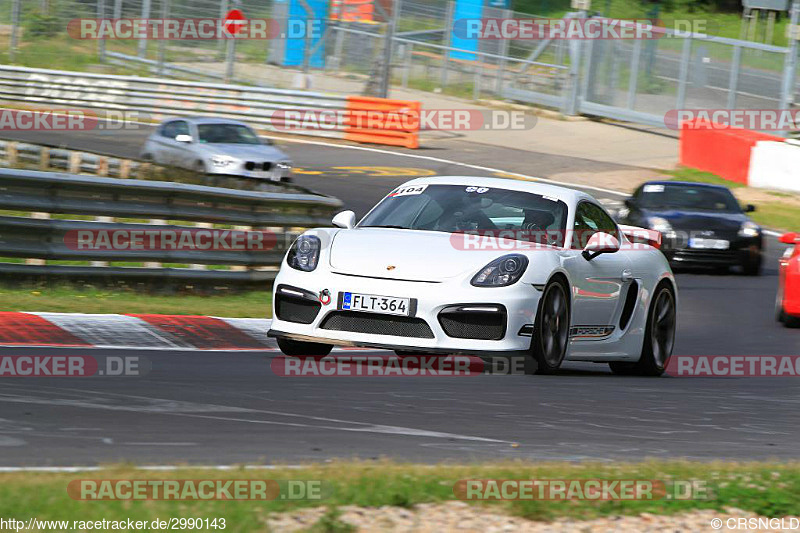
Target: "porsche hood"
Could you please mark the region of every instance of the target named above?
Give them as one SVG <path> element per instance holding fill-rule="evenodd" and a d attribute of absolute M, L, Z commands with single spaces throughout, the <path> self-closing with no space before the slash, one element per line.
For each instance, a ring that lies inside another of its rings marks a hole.
<path fill-rule="evenodd" d="M 435 282 L 457 277 L 471 276 L 491 261 L 503 255 L 520 252 L 511 241 L 493 241 L 484 242 L 479 246 L 470 246 L 475 240 L 465 240 L 465 235 L 429 231 L 383 228 L 357 228 L 352 230 L 340 231 L 334 236 L 330 251 L 330 266 L 333 271 L 344 274 L 391 279 Z"/>

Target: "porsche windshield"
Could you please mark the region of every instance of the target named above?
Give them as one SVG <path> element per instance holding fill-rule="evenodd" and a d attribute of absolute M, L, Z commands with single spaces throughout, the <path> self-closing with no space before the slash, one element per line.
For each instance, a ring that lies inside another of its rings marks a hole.
<path fill-rule="evenodd" d="M 461 232 L 511 230 L 510 234 L 517 230 L 552 231 L 552 235 L 563 235 L 566 224 L 568 208 L 565 203 L 555 198 L 519 191 L 475 186 L 436 185 L 401 186 L 385 198 L 362 220 L 358 227 L 378 227 L 446 232 L 450 233 Z"/>

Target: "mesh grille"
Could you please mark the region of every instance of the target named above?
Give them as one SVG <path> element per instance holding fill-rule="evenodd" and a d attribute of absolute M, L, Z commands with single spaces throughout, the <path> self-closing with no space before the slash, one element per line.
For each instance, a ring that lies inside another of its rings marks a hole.
<path fill-rule="evenodd" d="M 433 332 L 425 321 L 419 318 L 415 318 L 354 312 L 350 311 L 336 311 L 329 314 L 323 321 L 320 327 L 323 329 L 371 334 L 401 336 L 401 337 L 434 338 Z"/>
<path fill-rule="evenodd" d="M 313 323 L 322 305 L 318 302 L 303 299 L 286 297 L 280 294 L 276 294 L 276 298 L 275 309 L 277 317 L 281 320 L 305 324 Z"/>
<path fill-rule="evenodd" d="M 503 338 L 505 327 L 505 314 L 496 312 L 492 313 L 466 312 L 449 312 L 439 314 L 439 321 L 444 331 L 448 336 L 456 338 L 487 340 L 499 340 Z"/>

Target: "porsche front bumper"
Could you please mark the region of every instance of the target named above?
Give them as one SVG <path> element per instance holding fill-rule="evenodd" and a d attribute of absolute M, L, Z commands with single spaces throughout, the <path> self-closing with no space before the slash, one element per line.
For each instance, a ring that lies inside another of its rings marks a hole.
<path fill-rule="evenodd" d="M 478 355 L 523 353 L 529 351 L 536 311 L 541 293 L 534 286 L 520 282 L 508 287 L 496 288 L 472 287 L 467 280 L 447 280 L 440 282 L 382 279 L 327 272 L 302 272 L 284 268 L 276 279 L 273 301 L 273 320 L 269 335 L 325 344 L 368 347 L 385 349 Z M 344 310 L 341 296 L 346 292 L 411 299 L 410 317 Z"/>

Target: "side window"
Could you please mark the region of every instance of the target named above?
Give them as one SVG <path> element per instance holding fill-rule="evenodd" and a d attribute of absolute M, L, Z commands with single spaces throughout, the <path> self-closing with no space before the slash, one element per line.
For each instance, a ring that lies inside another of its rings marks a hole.
<path fill-rule="evenodd" d="M 167 138 L 174 139 L 175 135 L 176 135 L 175 130 L 176 121 L 171 121 L 163 124 L 159 132 L 160 136 Z"/>
<path fill-rule="evenodd" d="M 611 217 L 600 207 L 590 202 L 580 202 L 576 210 L 573 241 L 575 248 L 583 248 L 594 233 L 602 232 L 610 234 L 619 239 L 617 226 Z"/>
<path fill-rule="evenodd" d="M 173 139 L 178 135 L 183 134 L 189 134 L 189 130 L 188 123 L 184 121 L 180 120 L 176 120 L 164 124 L 160 131 L 160 135 L 166 138 Z"/>
<path fill-rule="evenodd" d="M 175 128 L 173 138 L 178 135 L 189 135 L 189 127 L 187 122 L 183 121 L 176 121 L 172 124 L 175 124 Z"/>

